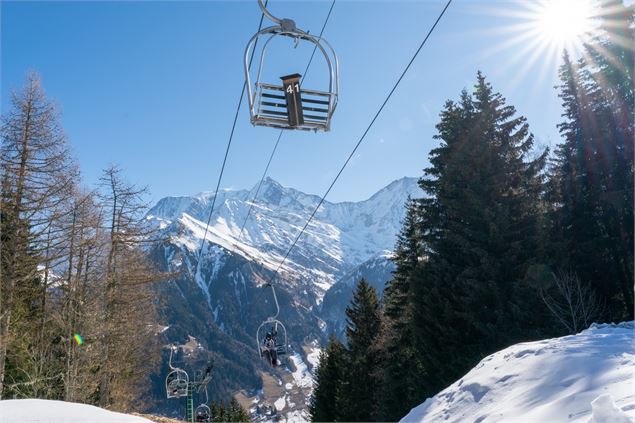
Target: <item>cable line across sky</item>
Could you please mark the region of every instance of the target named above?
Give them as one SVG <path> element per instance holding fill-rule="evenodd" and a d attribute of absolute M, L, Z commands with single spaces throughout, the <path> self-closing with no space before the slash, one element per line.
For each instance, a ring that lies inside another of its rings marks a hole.
<path fill-rule="evenodd" d="M 233 137 L 239 113 L 246 89 L 246 80 L 243 85 L 233 122 L 228 141 L 217 184 L 208 218 L 206 224 L 198 255 L 197 268 L 196 274 L 199 274 L 199 269 L 201 258 L 213 212 L 218 193 L 222 179 Z M 263 11 L 261 14 L 258 30 L 259 32 L 262 28 L 265 15 Z M 250 67 L 255 53 L 255 48 L 253 49 L 249 62 Z M 268 3 L 268 0 L 265 0 L 265 8 Z"/>
<path fill-rule="evenodd" d="M 411 66 L 435 29 L 452 2 L 452 0 L 448 0 L 446 4 L 425 37 L 404 69 L 398 79 L 372 119 L 353 149 L 328 188 L 311 214 L 309 218 L 297 236 L 270 278 L 268 284 L 272 283 L 275 277 L 293 249 L 303 234 L 335 184 L 350 161 L 372 127 Z"/>
<path fill-rule="evenodd" d="M 248 220 L 264 180 L 268 172 L 269 167 L 276 152 L 279 142 L 285 130 L 280 129 L 277 139 L 262 176 L 251 202 L 246 216 L 242 224 L 238 239 L 239 240 L 241 239 L 246 223 Z M 331 15 L 334 6 L 337 0 L 333 0 L 318 37 L 321 38 Z M 311 65 L 317 49 L 317 45 L 315 45 L 302 77 L 303 81 Z"/>

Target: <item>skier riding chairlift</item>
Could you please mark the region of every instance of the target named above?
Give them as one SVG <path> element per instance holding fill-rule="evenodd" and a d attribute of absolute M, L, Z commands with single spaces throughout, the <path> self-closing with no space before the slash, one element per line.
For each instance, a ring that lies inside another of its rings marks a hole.
<path fill-rule="evenodd" d="M 264 346 L 264 351 L 268 356 L 268 358 L 274 368 L 278 365 L 277 354 L 277 348 L 276 337 L 277 333 L 273 326 L 271 331 L 267 333 L 263 342 Z"/>

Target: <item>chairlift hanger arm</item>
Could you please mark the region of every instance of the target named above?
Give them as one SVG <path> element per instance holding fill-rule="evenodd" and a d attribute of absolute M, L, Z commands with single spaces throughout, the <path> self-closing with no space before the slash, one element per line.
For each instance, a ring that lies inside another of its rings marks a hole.
<path fill-rule="evenodd" d="M 263 4 L 262 0 L 258 0 L 259 5 L 263 13 L 268 19 L 277 24 L 285 31 L 297 31 L 295 22 L 291 19 L 285 18 L 281 19 L 274 16 L 268 11 L 265 4 Z"/>
<path fill-rule="evenodd" d="M 272 285 L 274 284 L 269 284 L 270 288 L 271 287 L 275 304 L 276 308 L 276 312 L 272 319 L 276 319 L 278 315 L 280 310 L 278 301 L 274 286 Z"/>
<path fill-rule="evenodd" d="M 173 345 L 170 349 L 170 352 L 169 363 L 168 363 L 170 370 L 175 370 L 175 368 L 172 364 L 172 360 L 174 349 Z"/>

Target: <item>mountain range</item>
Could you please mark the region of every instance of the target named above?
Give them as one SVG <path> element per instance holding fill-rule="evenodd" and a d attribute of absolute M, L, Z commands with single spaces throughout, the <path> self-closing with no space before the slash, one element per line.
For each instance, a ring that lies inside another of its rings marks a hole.
<path fill-rule="evenodd" d="M 281 266 L 282 259 L 320 200 L 319 196 L 305 193 L 282 185 L 269 177 L 264 180 L 254 201 L 258 185 L 251 189 L 219 191 L 211 214 L 214 192 L 207 192 L 192 196 L 168 197 L 159 200 L 145 218 L 159 230 L 162 243 L 152 251 L 152 258 L 162 270 L 172 272 L 176 277 L 157 286 L 165 328 L 161 333 L 166 344 L 179 346 L 184 364 L 194 368 L 198 356 L 216 361 L 216 373 L 210 390 L 211 398 L 223 399 L 242 389 L 245 397 L 257 396 L 256 401 L 266 401 L 266 392 L 262 393 L 266 373 L 284 379 L 280 369 L 277 376 L 257 359 L 256 331 L 262 320 L 276 313 L 268 280 L 275 286 L 280 306 L 279 319 L 285 324 L 294 358 L 289 363 L 304 359 L 330 332 L 341 333 L 344 326 L 344 310 L 350 299 L 354 285 L 363 275 L 381 292 L 394 267 L 390 258 L 405 212 L 404 205 L 408 197 L 417 198 L 423 196 L 415 178 L 404 177 L 391 183 L 365 201 L 332 203 L 324 201 L 306 230 Z M 155 377 L 155 389 L 158 398 L 166 371 L 162 370 Z M 173 407 L 163 403 L 158 403 L 155 411 L 179 412 Z M 289 401 L 280 413 L 296 412 L 303 404 L 288 407 Z M 306 396 L 310 387 L 293 386 Z M 298 369 L 291 363 L 290 373 Z"/>

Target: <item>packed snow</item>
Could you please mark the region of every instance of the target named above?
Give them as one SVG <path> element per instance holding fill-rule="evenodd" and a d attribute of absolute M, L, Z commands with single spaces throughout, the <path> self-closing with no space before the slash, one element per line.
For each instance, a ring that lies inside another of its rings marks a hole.
<path fill-rule="evenodd" d="M 321 349 L 317 347 L 312 347 L 307 355 L 307 360 L 311 366 L 312 371 L 315 372 L 316 369 L 319 363 L 319 359 L 321 351 Z"/>
<path fill-rule="evenodd" d="M 90 405 L 68 402 L 37 399 L 22 399 L 18 400 L 6 400 L 0 401 L 0 423 L 103 423 L 152 423 L 150 420 L 140 417 L 113 412 Z"/>
<path fill-rule="evenodd" d="M 310 421 L 310 417 L 307 412 L 306 410 L 293 410 L 295 411 L 288 412 L 286 415 L 286 423 L 305 423 Z"/>
<path fill-rule="evenodd" d="M 487 357 L 461 379 L 414 409 L 403 418 L 400 422 L 476 422 L 480 423 L 506 421 L 546 422 L 613 423 L 635 422 L 635 341 L 634 322 L 626 322 L 618 325 L 606 324 L 596 325 L 576 335 L 514 345 Z"/>
<path fill-rule="evenodd" d="M 274 405 L 278 411 L 280 411 L 284 409 L 286 405 L 286 400 L 284 396 L 283 396 L 274 402 Z"/>

